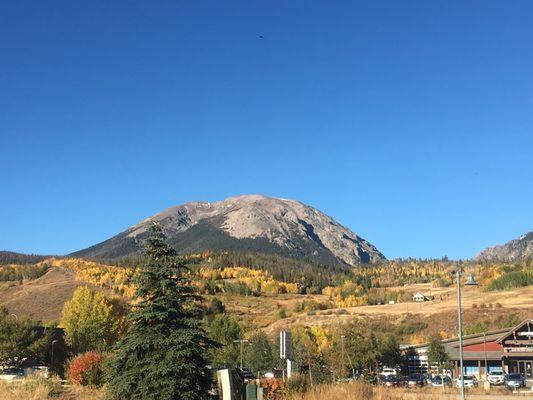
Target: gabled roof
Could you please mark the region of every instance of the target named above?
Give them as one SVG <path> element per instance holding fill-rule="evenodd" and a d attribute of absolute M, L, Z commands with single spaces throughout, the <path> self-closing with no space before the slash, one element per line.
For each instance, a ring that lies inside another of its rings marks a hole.
<path fill-rule="evenodd" d="M 501 329 L 490 331 L 483 333 L 479 333 L 468 335 L 463 335 L 463 346 L 468 346 L 468 345 L 486 342 L 493 341 L 497 340 L 501 335 L 509 332 L 510 328 Z M 451 338 L 442 340 L 441 339 L 441 343 L 448 347 L 451 346 L 458 345 L 458 338 Z M 421 343 L 423 344 L 409 345 L 405 345 L 406 348 L 411 348 L 413 349 L 427 347 L 430 343 Z"/>
<path fill-rule="evenodd" d="M 468 335 L 463 335 L 463 348 L 477 344 L 494 342 L 499 344 L 509 336 L 529 323 L 531 331 L 533 332 L 533 319 L 529 318 L 524 321 L 515 327 L 496 330 L 487 332 Z M 487 360 L 500 359 L 502 354 L 500 350 L 496 351 L 490 350 L 481 352 L 477 351 L 467 351 L 463 354 L 465 359 L 476 359 L 476 357 L 487 356 Z M 445 348 L 451 359 L 457 359 L 459 352 L 459 343 L 457 338 L 453 338 L 440 341 L 445 347 Z M 425 344 L 411 345 L 404 345 L 402 350 L 406 351 L 426 348 L 430 343 L 423 343 Z"/>
<path fill-rule="evenodd" d="M 533 319 L 526 319 L 518 325 L 510 330 L 506 332 L 500 337 L 497 340 L 498 343 L 500 343 L 513 334 L 518 331 L 526 325 L 528 325 L 529 330 L 533 331 Z"/>

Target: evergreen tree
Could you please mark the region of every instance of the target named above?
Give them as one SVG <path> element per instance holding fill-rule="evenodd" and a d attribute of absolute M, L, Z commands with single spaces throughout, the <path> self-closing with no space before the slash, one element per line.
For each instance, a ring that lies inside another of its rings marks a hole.
<path fill-rule="evenodd" d="M 5 307 L 0 307 L 0 365 L 16 366 L 20 365 L 26 358 L 33 358 L 41 362 L 52 366 L 54 372 L 62 373 L 62 365 L 67 355 L 67 351 L 62 332 L 54 326 L 44 327 L 41 322 L 28 318 L 19 318 L 9 312 Z M 52 349 L 54 352 L 52 356 Z"/>
<path fill-rule="evenodd" d="M 245 356 L 245 366 L 255 372 L 259 372 L 263 373 L 276 367 L 277 361 L 273 348 L 266 334 L 262 331 L 259 331 L 251 337 L 249 341 L 249 345 L 246 347 Z"/>
<path fill-rule="evenodd" d="M 237 367 L 240 363 L 240 345 L 234 341 L 242 339 L 242 332 L 240 326 L 234 319 L 229 317 L 225 314 L 218 314 L 213 319 L 210 326 L 210 336 L 213 340 L 222 345 L 222 347 L 214 349 L 212 357 L 215 366 L 220 367 Z"/>
<path fill-rule="evenodd" d="M 195 302 L 200 299 L 195 294 L 187 274 L 187 268 L 177 256 L 175 251 L 167 244 L 166 238 L 159 225 L 153 224 L 145 244 L 147 259 L 140 269 L 136 282 L 137 289 L 133 308 L 129 316 L 130 327 L 128 333 L 117 345 L 117 353 L 110 363 L 108 377 L 108 391 L 112 398 L 123 400 L 197 400 L 209 398 L 208 392 L 212 382 L 212 377 L 208 367 L 207 355 L 215 344 L 208 337 L 201 325 L 201 312 Z"/>
<path fill-rule="evenodd" d="M 441 341 L 440 336 L 436 335 L 431 338 L 430 344 L 429 342 L 427 353 L 428 359 L 431 366 L 436 365 L 439 373 L 442 367 L 448 359 L 448 355 L 444 346 Z"/>

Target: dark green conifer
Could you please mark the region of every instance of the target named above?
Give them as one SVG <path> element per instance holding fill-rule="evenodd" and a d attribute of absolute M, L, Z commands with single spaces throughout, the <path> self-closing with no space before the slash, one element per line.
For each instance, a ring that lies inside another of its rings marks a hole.
<path fill-rule="evenodd" d="M 195 302 L 198 298 L 190 284 L 186 267 L 169 245 L 159 225 L 153 224 L 151 228 L 145 246 L 147 261 L 141 266 L 136 283 L 138 288 L 135 296 L 133 308 L 129 316 L 130 328 L 127 334 L 117 345 L 117 352 L 109 365 L 107 389 L 111 397 L 122 400 L 203 400 L 209 397 L 208 393 L 212 383 L 212 375 L 208 367 L 207 356 L 214 344 L 208 337 L 201 325 L 201 313 Z"/>

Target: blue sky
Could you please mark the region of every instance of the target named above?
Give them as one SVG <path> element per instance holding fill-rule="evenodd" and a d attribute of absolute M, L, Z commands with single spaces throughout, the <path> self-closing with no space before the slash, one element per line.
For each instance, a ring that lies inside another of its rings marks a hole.
<path fill-rule="evenodd" d="M 297 199 L 321 209 L 377 246 L 388 257 L 435 257 L 468 258 L 486 246 L 507 241 L 533 228 L 533 26 L 531 1 L 239 1 L 128 1 L 6 1 L 0 3 L 0 155 L 0 249 L 61 255 L 94 244 L 167 207 L 194 200 L 216 201 L 235 194 L 256 193 Z"/>

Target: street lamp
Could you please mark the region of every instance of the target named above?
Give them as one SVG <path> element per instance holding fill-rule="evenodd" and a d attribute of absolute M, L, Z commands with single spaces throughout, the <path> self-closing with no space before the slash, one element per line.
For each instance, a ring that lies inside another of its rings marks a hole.
<path fill-rule="evenodd" d="M 234 343 L 240 343 L 240 366 L 241 372 L 243 369 L 243 345 L 248 342 L 248 340 L 242 339 L 238 340 L 233 340 Z"/>
<path fill-rule="evenodd" d="M 462 328 L 462 324 L 461 301 L 461 280 L 462 272 L 459 267 L 456 271 L 457 290 L 458 310 L 458 325 L 459 347 L 460 367 L 461 379 L 460 383 L 461 391 L 461 400 L 465 400 L 464 381 L 464 364 L 463 351 Z M 472 274 L 469 274 L 468 281 L 468 285 L 474 285 L 476 284 Z"/>
<path fill-rule="evenodd" d="M 54 344 L 58 342 L 58 340 L 53 340 L 51 343 L 51 366 L 53 369 L 54 359 Z"/>

